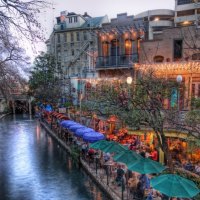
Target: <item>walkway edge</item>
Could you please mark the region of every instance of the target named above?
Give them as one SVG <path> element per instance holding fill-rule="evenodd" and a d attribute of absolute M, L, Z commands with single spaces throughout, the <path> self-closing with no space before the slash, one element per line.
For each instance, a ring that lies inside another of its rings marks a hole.
<path fill-rule="evenodd" d="M 81 159 L 80 158 L 80 162 L 82 166 L 82 167 L 95 183 L 98 185 L 100 189 L 102 189 L 105 194 L 112 200 L 121 200 L 121 198 L 114 193 L 108 186 L 101 181 L 100 177 L 96 176 L 95 175 L 87 164 L 86 162 Z M 49 134 L 50 135 L 66 150 L 69 154 L 71 154 L 71 150 L 69 146 L 68 146 L 60 139 L 57 136 L 46 124 L 40 121 L 39 121 L 41 125 Z"/>
<path fill-rule="evenodd" d="M 7 113 L 5 114 L 4 114 L 0 116 L 0 120 L 6 116 L 10 114 L 11 113 Z"/>

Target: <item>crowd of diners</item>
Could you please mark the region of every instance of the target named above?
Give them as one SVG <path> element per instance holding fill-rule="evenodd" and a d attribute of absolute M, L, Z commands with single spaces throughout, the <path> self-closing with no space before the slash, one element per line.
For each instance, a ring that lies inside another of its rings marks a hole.
<path fill-rule="evenodd" d="M 102 172 L 103 177 L 109 176 L 109 183 L 114 189 L 119 188 L 120 191 L 126 189 L 129 199 L 136 199 L 159 200 L 163 199 L 172 200 L 183 200 L 183 198 L 170 198 L 160 193 L 154 189 L 150 185 L 150 179 L 156 174 L 150 174 L 146 175 L 135 172 L 128 170 L 127 166 L 122 163 L 118 163 L 113 161 L 113 155 L 109 153 L 105 153 L 99 150 L 89 148 L 89 144 L 81 139 L 75 136 L 66 130 L 60 128 L 59 124 L 62 119 L 54 119 L 48 112 L 44 112 L 42 117 L 58 135 L 61 139 L 65 141 L 67 144 L 76 146 L 80 150 L 82 159 L 83 159 L 92 167 L 100 172 L 98 173 Z M 142 157 L 149 158 L 155 161 L 158 161 L 158 149 L 154 148 L 148 144 L 144 144 L 137 136 L 132 136 L 130 142 L 123 145 L 128 146 L 129 150 L 134 151 L 142 156 Z M 198 174 L 200 170 L 200 163 L 192 167 L 190 162 L 188 162 L 183 165 L 184 169 L 189 170 L 195 170 Z M 112 140 L 112 138 L 107 138 L 108 140 Z"/>

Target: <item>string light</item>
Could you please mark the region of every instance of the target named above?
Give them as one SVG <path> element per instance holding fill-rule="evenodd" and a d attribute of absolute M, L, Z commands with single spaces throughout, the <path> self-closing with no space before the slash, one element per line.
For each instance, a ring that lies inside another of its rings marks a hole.
<path fill-rule="evenodd" d="M 190 61 L 188 62 L 171 63 L 167 63 L 157 64 L 158 63 L 152 64 L 136 64 L 135 67 L 137 70 L 145 72 L 146 70 L 146 72 L 151 69 L 155 71 L 155 73 L 160 74 L 160 75 L 168 73 L 168 74 L 179 73 L 185 74 L 190 73 L 200 73 L 200 62 Z"/>

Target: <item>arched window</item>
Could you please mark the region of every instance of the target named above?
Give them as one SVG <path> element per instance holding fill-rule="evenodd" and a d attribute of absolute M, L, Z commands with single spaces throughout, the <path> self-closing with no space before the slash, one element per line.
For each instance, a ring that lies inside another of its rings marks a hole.
<path fill-rule="evenodd" d="M 196 53 L 192 55 L 192 60 L 200 60 L 200 53 Z"/>
<path fill-rule="evenodd" d="M 111 56 L 115 56 L 119 55 L 119 40 L 114 39 L 114 40 L 111 41 Z"/>
<path fill-rule="evenodd" d="M 164 57 L 159 55 L 154 57 L 154 62 L 159 63 L 159 62 L 163 62 L 164 61 Z"/>
<path fill-rule="evenodd" d="M 131 55 L 132 53 L 132 40 L 128 39 L 126 40 L 125 41 L 125 54 L 127 55 Z"/>
<path fill-rule="evenodd" d="M 109 43 L 107 42 L 102 42 L 102 56 L 105 56 L 103 57 L 109 56 Z"/>

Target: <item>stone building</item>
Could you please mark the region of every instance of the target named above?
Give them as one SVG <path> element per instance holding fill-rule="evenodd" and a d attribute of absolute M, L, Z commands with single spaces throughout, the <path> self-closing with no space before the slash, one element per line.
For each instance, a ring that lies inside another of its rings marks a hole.
<path fill-rule="evenodd" d="M 144 40 L 139 44 L 141 44 L 140 53 L 140 63 L 137 68 L 140 68 L 141 70 L 145 70 L 151 67 L 161 77 L 163 77 L 176 80 L 177 76 L 180 75 L 182 76 L 181 89 L 181 99 L 179 103 L 181 109 L 190 109 L 192 97 L 200 98 L 200 29 L 195 25 L 191 26 L 182 26 L 164 29 L 163 29 L 161 33 L 156 35 L 153 40 Z"/>
<path fill-rule="evenodd" d="M 83 15 L 72 12 L 62 11 L 59 17 L 56 18 L 57 22 L 51 35 L 49 39 L 46 43 L 48 52 L 56 56 L 58 66 L 61 66 L 64 75 L 68 77 L 87 77 L 92 72 L 94 72 L 95 61 L 97 54 L 97 37 L 95 31 L 99 29 L 104 22 L 108 22 L 108 16 L 98 17 L 93 18 L 86 13 Z"/>
<path fill-rule="evenodd" d="M 97 49 L 97 35 L 96 31 L 100 29 L 102 24 L 108 22 L 108 16 L 96 17 L 92 17 L 85 13 L 83 15 L 72 12 L 62 11 L 59 17 L 56 18 L 57 22 L 49 39 L 46 43 L 47 49 L 48 52 L 54 55 L 56 59 L 57 67 L 60 67 L 62 70 L 60 77 L 63 88 L 63 97 L 66 97 L 68 93 L 73 96 L 73 100 L 74 104 L 77 104 L 81 94 L 84 89 L 84 83 L 80 80 L 87 78 L 95 78 L 97 75 L 95 69 L 96 58 L 98 54 Z"/>

